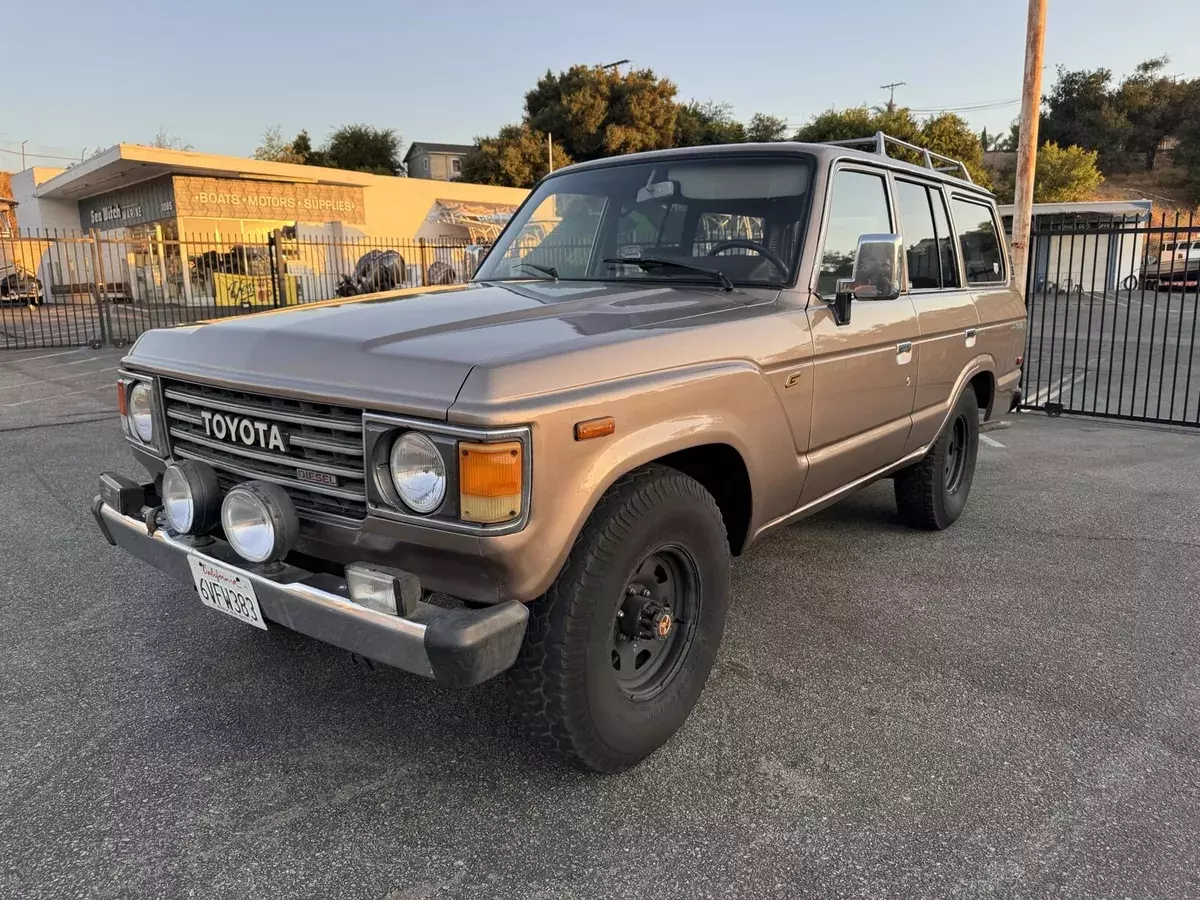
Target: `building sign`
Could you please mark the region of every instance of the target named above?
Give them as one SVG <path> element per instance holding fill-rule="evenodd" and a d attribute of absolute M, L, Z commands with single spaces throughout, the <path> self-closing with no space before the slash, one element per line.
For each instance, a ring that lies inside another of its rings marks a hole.
<path fill-rule="evenodd" d="M 240 275 L 220 273 L 214 273 L 212 277 L 214 289 L 216 307 L 248 307 L 274 306 L 277 286 L 273 285 L 273 278 L 268 275 Z M 279 305 L 296 305 L 298 301 L 298 280 L 294 277 L 284 277 L 283 282 L 285 294 Z"/>
<path fill-rule="evenodd" d="M 340 221 L 349 224 L 365 224 L 362 187 L 180 176 L 174 176 L 174 193 L 178 215 L 192 217 L 225 218 L 317 223 Z"/>
<path fill-rule="evenodd" d="M 94 229 L 104 231 L 172 218 L 175 214 L 175 201 L 170 177 L 162 177 L 88 198 L 81 199 L 78 204 L 81 226 L 84 231 Z"/>

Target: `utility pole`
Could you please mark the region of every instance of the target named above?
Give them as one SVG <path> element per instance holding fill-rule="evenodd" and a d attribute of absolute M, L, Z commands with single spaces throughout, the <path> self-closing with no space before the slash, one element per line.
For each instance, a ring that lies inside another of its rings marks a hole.
<path fill-rule="evenodd" d="M 21 142 L 21 148 L 22 170 L 26 170 L 26 162 L 25 147 L 28 142 L 29 141 L 25 140 Z"/>
<path fill-rule="evenodd" d="M 1040 111 L 1045 25 L 1048 0 L 1029 0 L 1021 112 L 1017 153 L 1014 206 L 1012 248 L 1015 288 L 1025 293 L 1029 258 L 1029 245 L 1032 222 L 1032 212 Z"/>
<path fill-rule="evenodd" d="M 901 86 L 906 86 L 906 82 L 895 82 L 887 84 L 881 85 L 879 89 L 889 90 L 889 100 L 887 105 L 887 109 L 890 113 L 895 108 L 894 97 L 895 88 Z"/>
<path fill-rule="evenodd" d="M 552 141 L 552 133 L 547 132 L 548 173 L 554 172 Z"/>

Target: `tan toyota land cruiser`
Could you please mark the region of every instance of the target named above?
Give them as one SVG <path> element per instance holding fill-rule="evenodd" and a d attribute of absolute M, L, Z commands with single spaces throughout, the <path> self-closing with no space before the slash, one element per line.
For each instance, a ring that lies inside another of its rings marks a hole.
<path fill-rule="evenodd" d="M 654 152 L 569 166 L 537 184 L 468 285 L 414 294 L 378 294 L 145 333 L 124 361 L 117 396 L 131 450 L 152 476 L 145 484 L 105 473 L 92 512 L 108 541 L 196 587 L 201 602 L 258 628 L 286 626 L 364 657 L 460 687 L 509 671 L 517 708 L 535 736 L 583 766 L 610 773 L 627 768 L 666 742 L 696 703 L 714 662 L 727 613 L 730 560 L 767 531 L 800 520 L 879 478 L 893 477 L 900 519 L 919 529 L 946 529 L 963 511 L 975 469 L 980 419 L 1006 409 L 1018 386 L 1026 310 L 1013 282 L 993 199 L 957 163 L 920 151 L 921 166 L 895 158 L 914 150 L 881 135 L 853 146 L 776 143 Z"/>

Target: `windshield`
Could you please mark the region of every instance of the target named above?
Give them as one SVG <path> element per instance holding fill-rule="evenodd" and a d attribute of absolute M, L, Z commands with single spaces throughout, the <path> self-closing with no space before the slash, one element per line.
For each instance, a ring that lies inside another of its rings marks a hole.
<path fill-rule="evenodd" d="M 780 286 L 791 281 L 800 246 L 812 172 L 811 158 L 800 156 L 721 156 L 707 158 L 622 165 L 565 173 L 544 181 L 518 212 L 474 277 L 481 281 L 554 278 L 575 280 L 722 283 Z"/>

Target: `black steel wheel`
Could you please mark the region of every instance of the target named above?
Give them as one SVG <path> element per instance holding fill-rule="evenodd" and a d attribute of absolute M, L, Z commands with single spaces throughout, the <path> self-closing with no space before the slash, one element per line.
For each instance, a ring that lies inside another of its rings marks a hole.
<path fill-rule="evenodd" d="M 967 461 L 969 438 L 968 426 L 964 415 L 955 415 L 948 430 L 948 438 L 944 452 L 943 479 L 946 492 L 953 495 L 961 485 Z"/>
<path fill-rule="evenodd" d="M 533 604 L 525 642 L 510 675 L 516 704 L 529 731 L 539 741 L 584 769 L 610 773 L 625 770 L 663 745 L 683 723 L 703 691 L 722 635 L 728 598 L 730 552 L 723 519 L 713 497 L 695 479 L 663 466 L 647 466 L 623 477 L 607 491 L 584 526 L 558 578 L 545 595 Z"/>
<path fill-rule="evenodd" d="M 685 549 L 675 546 L 666 546 L 649 553 L 625 588 L 624 599 L 616 611 L 611 631 L 610 656 L 616 682 L 626 696 L 636 701 L 649 699 L 664 689 L 675 675 L 693 640 L 702 598 L 697 567 Z"/>
<path fill-rule="evenodd" d="M 895 495 L 901 520 L 912 527 L 927 530 L 939 530 L 949 527 L 961 514 L 965 507 L 973 479 L 979 443 L 979 406 L 974 390 L 968 386 L 962 393 L 940 435 L 920 462 L 897 473 L 894 480 Z"/>

